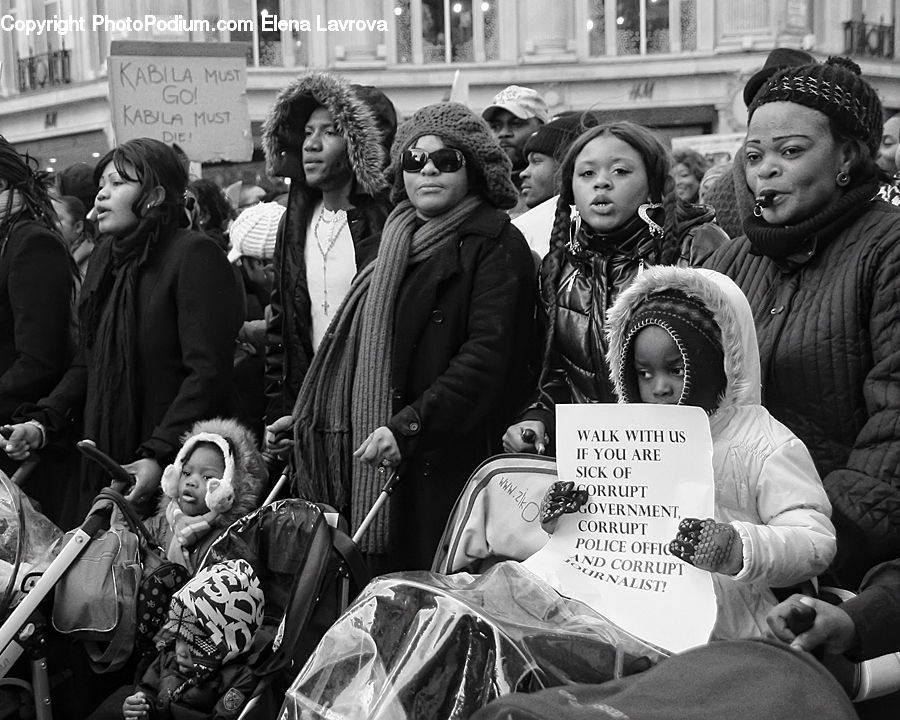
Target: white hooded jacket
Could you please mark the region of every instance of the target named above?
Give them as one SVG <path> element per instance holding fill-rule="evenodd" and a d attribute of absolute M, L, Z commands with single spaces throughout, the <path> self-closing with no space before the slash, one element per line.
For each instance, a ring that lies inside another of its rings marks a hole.
<path fill-rule="evenodd" d="M 644 270 L 620 296 L 608 314 L 610 375 L 620 402 L 625 395 L 624 376 L 635 368 L 623 366 L 624 344 L 630 321 L 643 301 L 654 293 L 673 288 L 702 301 L 721 329 L 727 384 L 716 411 L 710 416 L 715 488 L 715 520 L 733 525 L 743 543 L 743 567 L 736 576 L 713 574 L 719 614 L 710 639 L 733 639 L 760 636 L 766 632 L 766 614 L 777 602 L 770 588 L 790 586 L 817 576 L 827 568 L 836 553 L 835 532 L 830 519 L 831 507 L 808 450 L 796 436 L 761 406 L 761 376 L 758 346 L 751 309 L 740 288 L 729 278 L 714 271 L 658 266 Z"/>

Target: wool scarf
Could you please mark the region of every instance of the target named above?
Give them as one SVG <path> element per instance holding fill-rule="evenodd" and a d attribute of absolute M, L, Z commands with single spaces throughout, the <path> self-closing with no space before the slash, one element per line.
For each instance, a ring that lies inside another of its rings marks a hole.
<path fill-rule="evenodd" d="M 299 496 L 315 502 L 325 502 L 342 511 L 349 505 L 353 527 L 358 527 L 379 494 L 385 479 L 378 470 L 353 460 L 352 454 L 374 429 L 386 425 L 392 414 L 390 387 L 396 300 L 408 268 L 424 261 L 456 237 L 460 226 L 483 201 L 470 196 L 448 211 L 419 225 L 415 209 L 407 199 L 401 202 L 386 219 L 377 258 L 357 275 L 330 325 L 306 375 L 294 409 L 294 440 L 295 489 Z M 387 502 L 363 539 L 361 549 L 370 555 L 387 552 L 391 505 Z"/>
<path fill-rule="evenodd" d="M 92 256 L 82 292 L 79 314 L 82 344 L 89 352 L 90 364 L 87 375 L 87 390 L 84 417 L 85 432 L 98 446 L 119 462 L 130 462 L 144 439 L 141 435 L 141 409 L 134 404 L 138 395 L 136 331 L 137 327 L 137 278 L 140 265 L 145 261 L 161 232 L 174 231 L 174 227 L 163 227 L 158 218 L 143 218 L 133 232 L 125 236 L 106 236 L 99 241 Z M 106 484 L 102 471 L 92 463 L 82 463 L 83 477 L 92 486 Z"/>
<path fill-rule="evenodd" d="M 745 232 L 755 254 L 766 256 L 789 269 L 796 269 L 813 257 L 817 248 L 827 243 L 868 208 L 868 202 L 877 194 L 878 184 L 877 179 L 870 179 L 852 188 L 835 202 L 830 204 L 821 212 L 794 225 L 774 226 L 751 214 L 744 222 Z"/>

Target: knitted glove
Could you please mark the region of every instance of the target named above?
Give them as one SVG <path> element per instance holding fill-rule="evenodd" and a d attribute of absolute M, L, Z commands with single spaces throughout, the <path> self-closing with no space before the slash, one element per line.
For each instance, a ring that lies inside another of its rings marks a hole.
<path fill-rule="evenodd" d="M 587 490 L 575 490 L 573 481 L 565 482 L 557 481 L 550 487 L 542 500 L 540 509 L 541 525 L 546 533 L 551 534 L 555 531 L 560 516 L 576 512 L 584 505 L 588 498 Z"/>
<path fill-rule="evenodd" d="M 670 542 L 669 549 L 671 554 L 702 570 L 730 575 L 738 573 L 743 565 L 742 542 L 738 533 L 731 525 L 717 522 L 713 519 L 684 518 L 679 525 L 678 532 L 675 539 Z"/>

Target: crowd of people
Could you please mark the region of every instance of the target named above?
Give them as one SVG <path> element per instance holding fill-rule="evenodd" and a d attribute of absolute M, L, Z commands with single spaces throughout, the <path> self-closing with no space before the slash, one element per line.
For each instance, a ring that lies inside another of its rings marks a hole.
<path fill-rule="evenodd" d="M 652 129 L 624 120 L 605 122 L 589 110 L 551 114 L 539 92 L 513 84 L 480 113 L 454 101 L 427 105 L 402 122 L 385 93 L 326 72 L 308 72 L 280 92 L 262 128 L 268 174 L 290 179 L 289 193 L 236 210 L 214 182 L 190 178 L 178 149 L 147 138 L 120 143 L 90 168 L 74 167 L 51 183 L 30 160 L 0 138 L 0 421 L 5 427 L 5 471 L 37 451 L 43 460 L 27 489 L 50 518 L 66 530 L 80 523 L 107 478 L 72 453 L 73 440 L 88 436 L 135 477 L 128 498 L 142 511 L 170 558 L 197 572 L 205 547 L 233 520 L 255 507 L 284 466 L 293 495 L 334 506 L 358 526 L 392 471 L 403 479 L 361 542 L 370 573 L 429 569 L 451 509 L 472 470 L 499 452 L 555 454 L 557 403 L 642 402 L 699 406 L 708 414 L 715 447 L 716 516 L 695 521 L 708 531 L 699 546 L 689 530 L 676 538 L 672 553 L 714 574 L 719 611 L 715 639 L 773 636 L 805 652 L 822 648 L 858 659 L 900 650 L 900 267 L 899 114 L 886 119 L 877 93 L 852 61 L 778 49 L 746 84 L 747 139 L 732 163 L 711 166 L 697 151 L 672 152 Z M 184 700 L 214 707 L 224 686 L 202 697 L 182 686 L 192 672 L 190 639 L 173 622 L 161 638 L 167 649 L 154 678 L 115 697 L 126 717 L 145 718 L 159 683 L 172 682 Z M 778 591 L 817 577 L 860 594 L 842 606 Z M 856 706 L 864 718 L 897 711 L 896 697 Z M 223 668 L 242 650 L 203 646 Z M 245 567 L 216 570 L 254 587 Z M 792 622 L 813 610 L 808 628 Z M 207 656 L 201 684 L 211 682 Z"/>

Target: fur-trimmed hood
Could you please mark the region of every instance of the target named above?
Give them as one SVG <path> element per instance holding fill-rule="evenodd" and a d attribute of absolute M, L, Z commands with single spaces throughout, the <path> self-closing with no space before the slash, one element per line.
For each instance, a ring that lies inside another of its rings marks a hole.
<path fill-rule="evenodd" d="M 224 438 L 231 445 L 233 461 L 232 482 L 234 498 L 231 508 L 219 514 L 211 524 L 218 527 L 228 526 L 239 518 L 256 509 L 259 505 L 263 488 L 268 478 L 268 472 L 262 455 L 257 446 L 256 440 L 252 432 L 236 420 L 218 417 L 211 419 L 198 421 L 181 437 L 182 445 L 192 437 L 201 433 L 215 434 Z M 159 501 L 159 511 L 164 513 L 172 499 L 164 494 Z"/>
<path fill-rule="evenodd" d="M 311 72 L 297 79 L 279 93 L 263 124 L 262 131 L 262 144 L 266 157 L 267 173 L 271 175 L 287 174 L 279 169 L 284 163 L 283 153 L 293 157 L 293 170 L 290 175 L 294 181 L 306 185 L 300 158 L 306 122 L 316 107 L 325 107 L 331 114 L 337 127 L 346 140 L 348 157 L 356 180 L 363 192 L 373 195 L 388 188 L 384 170 L 388 163 L 388 150 L 396 128 L 396 115 L 393 105 L 381 91 L 371 87 L 352 85 L 339 76 L 324 72 Z"/>
<path fill-rule="evenodd" d="M 718 408 L 742 405 L 757 405 L 761 403 L 761 372 L 757 340 L 751 308 L 741 289 L 727 276 L 711 270 L 682 268 L 671 266 L 656 266 L 644 270 L 619 296 L 608 312 L 606 327 L 609 340 L 608 363 L 611 378 L 617 395 L 623 397 L 624 379 L 623 355 L 627 330 L 641 303 L 653 294 L 666 290 L 678 290 L 701 301 L 711 313 L 722 334 L 722 342 L 725 361 L 726 389 Z"/>

